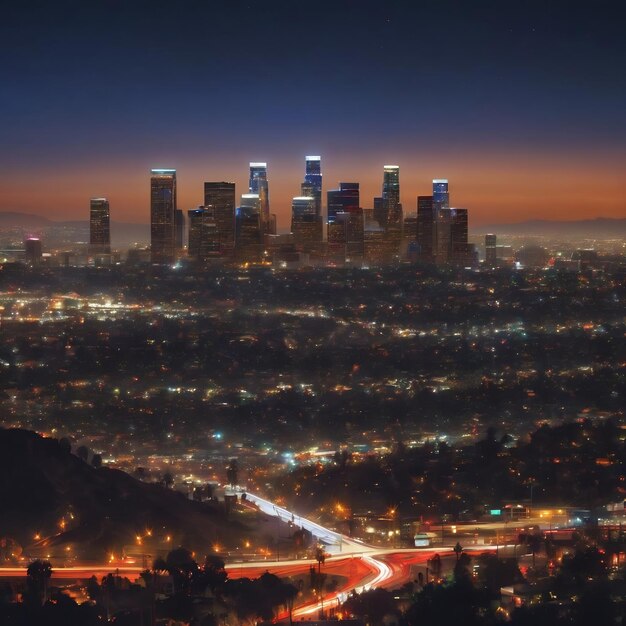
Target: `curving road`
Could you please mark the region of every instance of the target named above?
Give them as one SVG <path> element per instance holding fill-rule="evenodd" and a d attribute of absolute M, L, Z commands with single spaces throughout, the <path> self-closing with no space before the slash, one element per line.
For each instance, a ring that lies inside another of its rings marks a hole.
<path fill-rule="evenodd" d="M 358 592 L 376 587 L 396 588 L 412 580 L 412 566 L 422 566 L 437 553 L 444 557 L 452 554 L 452 548 L 429 549 L 400 549 L 378 548 L 348 537 L 292 512 L 257 495 L 246 491 L 246 500 L 255 505 L 266 514 L 294 524 L 309 531 L 316 538 L 337 554 L 327 557 L 322 571 L 327 575 L 335 576 L 344 581 L 335 591 L 327 593 L 322 598 L 305 601 L 293 608 L 293 616 L 299 618 L 309 617 L 319 611 L 342 601 L 354 590 Z M 317 566 L 317 560 L 293 560 L 289 561 L 228 564 L 226 568 L 230 578 L 255 578 L 268 571 L 282 578 L 305 579 L 309 574 L 311 566 Z M 85 581 L 95 575 L 98 579 L 113 571 L 128 577 L 138 577 L 143 568 L 128 566 L 115 567 L 111 564 L 90 567 L 80 566 L 53 569 L 52 580 L 78 580 Z M 23 579 L 26 575 L 26 568 L 22 567 L 0 568 L 0 578 Z M 493 547 L 466 550 L 471 553 L 497 549 Z"/>

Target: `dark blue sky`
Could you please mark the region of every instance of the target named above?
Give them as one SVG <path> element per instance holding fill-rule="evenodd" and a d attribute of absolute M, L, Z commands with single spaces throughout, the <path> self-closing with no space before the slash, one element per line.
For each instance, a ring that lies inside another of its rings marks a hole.
<path fill-rule="evenodd" d="M 147 219 L 147 168 L 170 165 L 179 169 L 181 209 L 200 202 L 203 179 L 235 179 L 242 193 L 248 160 L 268 160 L 273 208 L 284 222 L 291 195 L 297 195 L 305 153 L 322 153 L 327 189 L 341 179 L 356 178 L 363 185 L 362 205 L 367 206 L 378 189 L 384 162 L 396 162 L 401 166 L 404 210 L 413 210 L 415 193 L 426 193 L 432 176 L 449 176 L 457 204 L 468 206 L 483 220 L 513 221 L 535 211 L 554 210 L 554 217 L 579 217 L 586 211 L 596 215 L 624 215 L 625 188 L 621 180 L 626 164 L 626 7 L 617 1 L 406 1 L 336 0 L 332 2 L 208 0 L 39 2 L 18 1 L 4 7 L 0 24 L 2 59 L 0 210 L 30 210 L 58 217 L 80 217 L 90 195 L 109 195 L 120 219 Z M 492 178 L 504 181 L 489 192 Z"/>

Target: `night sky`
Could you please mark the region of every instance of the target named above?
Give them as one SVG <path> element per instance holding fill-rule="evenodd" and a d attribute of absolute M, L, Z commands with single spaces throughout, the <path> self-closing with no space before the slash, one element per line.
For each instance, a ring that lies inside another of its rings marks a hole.
<path fill-rule="evenodd" d="M 283 229 L 288 226 L 291 196 L 298 195 L 306 154 L 321 154 L 325 191 L 343 180 L 361 182 L 361 205 L 368 208 L 380 190 L 384 163 L 400 164 L 404 212 L 415 212 L 415 195 L 429 193 L 432 177 L 449 177 L 452 205 L 470 208 L 471 225 L 539 218 L 626 217 L 626 9 L 621 1 L 480 0 L 326 1 L 97 0 L 3 3 L 0 21 L 0 113 L 0 210 L 32 212 L 58 219 L 88 219 L 89 196 L 108 196 L 114 221 L 148 221 L 150 167 L 173 167 L 178 170 L 179 208 L 188 209 L 202 202 L 203 180 L 236 180 L 238 194 L 246 192 L 248 161 L 268 160 L 271 208 Z"/>

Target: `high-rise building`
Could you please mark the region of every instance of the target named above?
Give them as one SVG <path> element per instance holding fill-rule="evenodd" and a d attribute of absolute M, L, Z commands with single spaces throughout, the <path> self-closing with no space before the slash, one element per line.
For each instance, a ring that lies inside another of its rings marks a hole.
<path fill-rule="evenodd" d="M 485 237 L 485 262 L 488 267 L 496 267 L 497 263 L 497 238 L 495 234 L 487 234 Z"/>
<path fill-rule="evenodd" d="M 247 194 L 242 194 L 240 207 L 236 208 L 236 254 L 239 260 L 246 261 L 258 261 L 262 257 L 264 234 L 264 223 L 262 219 L 261 208 L 261 199 L 259 193 L 249 193 Z"/>
<path fill-rule="evenodd" d="M 411 213 L 407 215 L 404 215 L 402 233 L 401 257 L 413 260 L 417 259 L 417 213 Z"/>
<path fill-rule="evenodd" d="M 433 179 L 432 183 L 433 193 L 433 207 L 435 223 L 434 248 L 433 252 L 435 261 L 438 265 L 444 265 L 450 262 L 452 251 L 452 228 L 453 216 L 450 211 L 449 196 L 449 188 L 447 179 Z"/>
<path fill-rule="evenodd" d="M 360 204 L 359 187 L 359 183 L 340 182 L 338 189 L 327 191 L 327 199 L 328 221 L 331 224 L 335 219 L 336 214 L 342 212 L 349 212 L 358 209 Z"/>
<path fill-rule="evenodd" d="M 451 247 L 450 254 L 450 260 L 457 265 L 471 265 L 473 260 L 472 257 L 473 246 L 468 243 L 468 213 L 467 209 L 459 208 L 450 208 L 451 216 L 451 226 L 450 243 Z"/>
<path fill-rule="evenodd" d="M 340 182 L 338 189 L 327 191 L 328 223 L 328 254 L 333 261 L 342 263 L 348 260 L 353 260 L 363 256 L 364 226 L 363 210 L 360 206 L 359 183 Z"/>
<path fill-rule="evenodd" d="M 316 215 L 322 216 L 322 205 L 321 201 L 322 195 L 322 184 L 321 161 L 320 156 L 306 156 L 305 161 L 305 174 L 304 181 L 301 185 L 301 198 L 306 196 L 315 198 Z"/>
<path fill-rule="evenodd" d="M 384 227 L 400 227 L 402 223 L 402 208 L 400 200 L 399 166 L 395 165 L 385 165 L 383 175 L 382 200 L 384 215 Z"/>
<path fill-rule="evenodd" d="M 25 253 L 25 257 L 27 262 L 33 264 L 37 264 L 41 262 L 42 256 L 42 243 L 40 238 L 36 237 L 28 237 L 24 242 Z"/>
<path fill-rule="evenodd" d="M 378 196 L 373 198 L 373 205 L 372 216 L 375 221 L 380 227 L 384 227 L 386 223 L 386 216 L 384 204 L 382 197 Z"/>
<path fill-rule="evenodd" d="M 213 207 L 213 215 L 219 232 L 220 240 L 220 248 L 223 255 L 229 256 L 233 251 L 235 243 L 235 182 L 204 182 L 204 206 L 209 206 Z"/>
<path fill-rule="evenodd" d="M 261 215 L 261 220 L 263 225 L 268 225 L 270 220 L 269 197 L 269 191 L 267 173 L 267 163 L 263 162 L 250 162 L 249 191 L 252 194 L 258 194 L 260 203 Z"/>
<path fill-rule="evenodd" d="M 175 217 L 176 211 L 176 169 L 151 169 L 151 257 L 152 263 L 170 263 L 174 261 L 175 257 L 176 231 Z"/>
<path fill-rule="evenodd" d="M 189 225 L 188 238 L 188 256 L 194 260 L 205 261 L 211 258 L 219 257 L 221 251 L 219 230 L 216 222 L 214 218 L 215 211 L 214 207 L 208 206 L 200 206 L 196 209 L 188 210 L 188 221 Z"/>
<path fill-rule="evenodd" d="M 321 215 L 318 215 L 316 198 L 312 196 L 299 196 L 292 199 L 292 208 L 291 231 L 293 235 L 294 244 L 308 251 L 321 244 L 323 235 L 323 224 Z"/>
<path fill-rule="evenodd" d="M 95 253 L 107 254 L 110 253 L 110 218 L 109 203 L 106 198 L 92 198 L 90 201 L 90 252 Z"/>
<path fill-rule="evenodd" d="M 433 202 L 433 196 L 418 196 L 417 201 L 417 229 L 418 259 L 427 263 L 432 263 L 434 259 L 435 231 L 435 216 Z"/>
<path fill-rule="evenodd" d="M 442 209 L 450 209 L 449 196 L 449 188 L 447 179 L 433 179 L 432 183 L 433 185 L 433 204 L 435 211 Z"/>
<path fill-rule="evenodd" d="M 177 251 L 182 251 L 184 244 L 184 240 L 185 220 L 183 211 L 180 209 L 176 209 L 175 214 L 175 246 Z"/>

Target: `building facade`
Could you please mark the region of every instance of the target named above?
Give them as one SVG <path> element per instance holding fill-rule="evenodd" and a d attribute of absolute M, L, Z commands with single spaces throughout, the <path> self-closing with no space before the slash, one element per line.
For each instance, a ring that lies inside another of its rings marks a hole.
<path fill-rule="evenodd" d="M 151 263 L 171 263 L 175 260 L 176 238 L 176 226 L 175 222 L 176 208 L 176 170 L 170 169 L 152 169 L 151 174 Z"/>
<path fill-rule="evenodd" d="M 106 198 L 92 198 L 90 201 L 90 252 L 94 254 L 110 254 L 110 216 L 109 203 Z"/>

